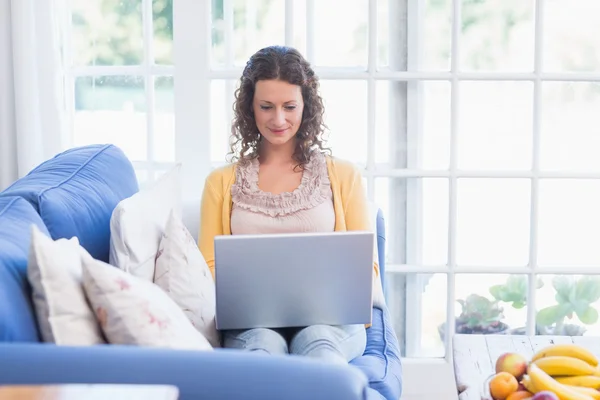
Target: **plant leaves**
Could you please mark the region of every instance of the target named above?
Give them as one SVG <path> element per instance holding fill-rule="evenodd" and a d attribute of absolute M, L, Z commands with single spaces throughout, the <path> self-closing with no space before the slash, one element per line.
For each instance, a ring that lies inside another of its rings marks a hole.
<path fill-rule="evenodd" d="M 560 293 L 557 292 L 555 295 L 555 299 L 558 304 L 569 303 L 569 299 L 568 296 L 564 296 Z"/>
<path fill-rule="evenodd" d="M 519 295 L 526 295 L 527 291 L 527 277 L 524 275 L 512 275 L 508 277 L 506 285 L 508 292 Z"/>
<path fill-rule="evenodd" d="M 515 309 L 519 309 L 523 308 L 526 304 L 524 301 L 514 301 L 512 305 Z"/>
<path fill-rule="evenodd" d="M 537 278 L 536 287 L 537 289 L 541 289 L 544 285 L 544 283 L 541 277 L 539 277 Z"/>
<path fill-rule="evenodd" d="M 570 305 L 566 304 L 558 304 L 541 309 L 537 314 L 536 318 L 536 322 L 540 325 L 547 326 L 551 325 L 564 319 L 571 310 Z"/>
<path fill-rule="evenodd" d="M 563 276 L 555 276 L 552 281 L 553 286 L 557 293 L 561 295 L 561 297 L 568 300 L 571 292 L 571 288 L 573 285 L 572 281 L 573 281 L 572 277 L 561 275 Z"/>
<path fill-rule="evenodd" d="M 512 275 L 507 278 L 505 285 L 493 285 L 489 290 L 491 294 L 496 300 L 504 302 L 511 303 L 514 308 L 521 308 L 523 303 L 526 303 L 527 293 L 528 289 L 527 278 L 525 275 Z"/>
<path fill-rule="evenodd" d="M 502 285 L 495 285 L 489 288 L 489 290 L 491 295 L 496 299 L 501 301 L 505 301 L 506 293 L 505 287 Z"/>
<path fill-rule="evenodd" d="M 576 285 L 576 299 L 579 300 L 585 301 L 589 303 L 594 303 L 600 299 L 600 279 L 595 276 L 589 276 L 580 278 Z"/>
<path fill-rule="evenodd" d="M 580 313 L 579 311 L 576 312 L 578 317 L 580 321 L 588 325 L 596 323 L 598 320 L 598 311 L 589 305 L 584 311 Z"/>
<path fill-rule="evenodd" d="M 572 308 L 574 312 L 578 314 L 586 312 L 587 308 L 590 307 L 589 303 L 583 300 L 576 300 L 576 301 L 572 303 Z"/>

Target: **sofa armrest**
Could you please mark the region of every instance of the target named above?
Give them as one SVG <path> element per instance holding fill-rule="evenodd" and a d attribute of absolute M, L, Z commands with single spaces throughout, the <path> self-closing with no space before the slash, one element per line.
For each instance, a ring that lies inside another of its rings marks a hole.
<path fill-rule="evenodd" d="M 339 365 L 329 365 L 298 356 L 275 356 L 251 353 L 243 353 L 238 350 L 220 349 L 209 352 L 189 351 L 110 345 L 83 347 L 56 346 L 51 344 L 0 344 L 0 384 L 50 384 L 73 383 L 154 384 L 168 384 L 178 387 L 181 399 L 209 399 L 220 400 L 242 398 L 267 400 L 284 398 L 288 400 L 323 399 L 332 400 L 337 399 L 352 400 L 365 399 L 367 395 L 367 377 L 353 366 Z"/>

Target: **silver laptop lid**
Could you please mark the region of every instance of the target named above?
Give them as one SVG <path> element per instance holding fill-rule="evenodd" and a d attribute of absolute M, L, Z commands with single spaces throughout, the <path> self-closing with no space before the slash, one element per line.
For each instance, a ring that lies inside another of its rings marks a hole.
<path fill-rule="evenodd" d="M 336 325 L 370 323 L 372 308 L 372 293 L 374 236 L 372 232 L 353 231 L 349 232 L 248 235 L 225 235 L 215 237 L 216 320 L 218 329 L 246 329 L 260 327 L 276 328 L 322 324 Z"/>

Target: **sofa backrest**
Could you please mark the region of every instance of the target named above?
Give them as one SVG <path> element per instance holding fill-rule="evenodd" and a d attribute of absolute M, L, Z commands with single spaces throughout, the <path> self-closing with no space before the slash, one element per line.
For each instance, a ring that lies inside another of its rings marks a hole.
<path fill-rule="evenodd" d="M 110 241 L 110 220 L 112 213 L 118 202 L 134 194 L 139 190 L 136 176 L 132 164 L 121 150 L 113 145 L 89 145 L 68 150 L 41 164 L 28 174 L 0 193 L 0 197 L 13 196 L 21 197 L 28 201 L 40 215 L 52 239 L 78 237 L 80 243 L 94 258 L 108 262 Z"/>
<path fill-rule="evenodd" d="M 21 198 L 4 196 L 0 198 L 0 342 L 14 341 L 19 342 L 35 342 L 39 340 L 39 334 L 30 296 L 30 288 L 27 277 L 27 266 L 30 242 L 30 234 L 32 225 L 36 225 L 42 233 L 48 234 L 42 219 L 30 203 Z"/>

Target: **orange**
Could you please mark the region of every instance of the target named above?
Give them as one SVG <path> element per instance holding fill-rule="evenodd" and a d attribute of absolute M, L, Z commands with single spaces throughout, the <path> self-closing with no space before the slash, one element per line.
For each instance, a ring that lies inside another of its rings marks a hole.
<path fill-rule="evenodd" d="M 517 379 L 511 374 L 507 372 L 499 372 L 490 380 L 489 384 L 490 388 L 490 392 L 494 400 L 507 400 L 508 396 L 516 392 L 519 386 Z"/>
<path fill-rule="evenodd" d="M 522 400 L 531 399 L 533 396 L 533 394 L 527 391 L 516 391 L 509 395 L 506 399 L 507 400 Z"/>

